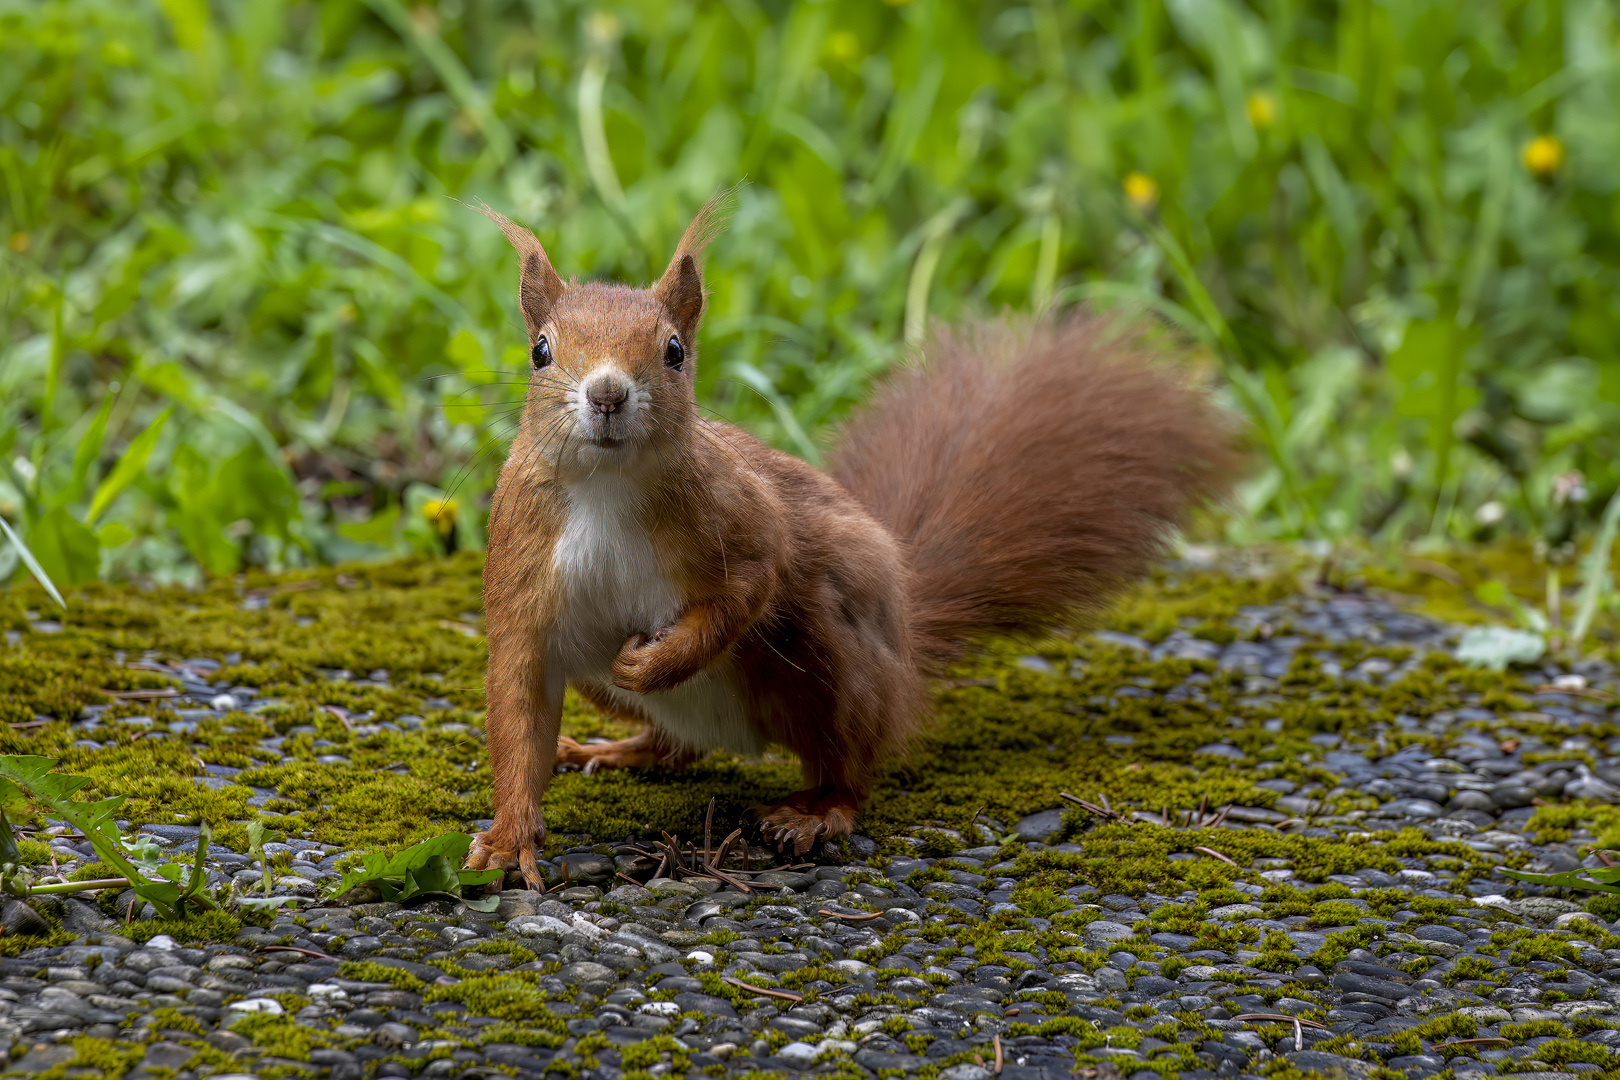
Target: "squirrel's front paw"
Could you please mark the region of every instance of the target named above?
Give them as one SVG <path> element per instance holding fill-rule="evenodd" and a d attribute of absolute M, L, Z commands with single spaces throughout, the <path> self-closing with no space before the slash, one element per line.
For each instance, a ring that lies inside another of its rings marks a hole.
<path fill-rule="evenodd" d="M 682 681 L 682 676 L 671 670 L 668 662 L 671 658 L 669 650 L 660 646 L 671 634 L 673 627 L 664 627 L 651 636 L 637 634 L 625 641 L 610 667 L 614 684 L 623 689 L 642 694 L 667 690 Z"/>
<path fill-rule="evenodd" d="M 466 860 L 466 868 L 476 870 L 498 867 L 504 870 L 520 870 L 529 888 L 544 892 L 544 880 L 538 868 L 536 849 L 545 844 L 545 828 L 543 823 L 534 829 L 528 843 L 520 843 L 510 830 L 495 828 L 475 835 Z"/>

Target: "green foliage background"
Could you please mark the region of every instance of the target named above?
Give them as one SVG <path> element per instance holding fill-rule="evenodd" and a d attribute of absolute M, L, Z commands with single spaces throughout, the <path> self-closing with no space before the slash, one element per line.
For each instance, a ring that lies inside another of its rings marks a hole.
<path fill-rule="evenodd" d="M 420 508 L 454 488 L 459 514 L 450 543 L 472 548 L 524 367 L 511 255 L 497 229 L 455 200 L 481 199 L 533 226 L 565 275 L 654 278 L 690 213 L 715 190 L 747 177 L 732 229 L 713 248 L 699 385 L 706 403 L 776 444 L 815 459 L 829 426 L 932 320 L 1086 302 L 1147 308 L 1168 322 L 1250 422 L 1265 462 L 1228 527 L 1232 536 L 1467 540 L 1503 530 L 1540 536 L 1556 550 L 1596 515 L 1619 482 L 1620 30 L 1602 0 L 1171 0 L 874 3 L 869 0 L 575 3 L 546 0 L 234 0 L 0 0 L 0 509 L 60 581 L 133 576 L 161 580 L 443 546 Z M 26 573 L 0 544 L 0 577 Z"/>

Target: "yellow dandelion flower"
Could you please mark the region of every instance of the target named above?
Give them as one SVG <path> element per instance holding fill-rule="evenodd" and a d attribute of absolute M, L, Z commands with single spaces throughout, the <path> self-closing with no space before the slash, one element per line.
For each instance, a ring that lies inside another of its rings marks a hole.
<path fill-rule="evenodd" d="M 1275 122 L 1277 111 L 1277 103 L 1274 97 L 1265 91 L 1255 91 L 1248 96 L 1246 103 L 1246 110 L 1249 121 L 1256 130 L 1263 131 L 1270 129 Z"/>
<path fill-rule="evenodd" d="M 458 505 L 455 499 L 446 499 L 442 500 L 429 500 L 422 505 L 421 514 L 441 536 L 449 536 L 455 528 Z"/>
<path fill-rule="evenodd" d="M 1139 212 L 1146 213 L 1156 205 L 1158 194 L 1157 185 L 1152 178 L 1140 172 L 1133 171 L 1126 176 L 1123 182 L 1123 188 L 1126 199 Z"/>
<path fill-rule="evenodd" d="M 591 40 L 598 45 L 608 46 L 618 42 L 622 29 L 619 19 L 612 13 L 599 11 L 591 14 L 586 23 L 586 31 Z"/>
<path fill-rule="evenodd" d="M 1563 160 L 1564 150 L 1561 143 L 1553 136 L 1541 136 L 1532 140 L 1525 145 L 1522 152 L 1522 161 L 1527 170 L 1539 178 L 1548 178 L 1558 170 Z"/>
<path fill-rule="evenodd" d="M 861 52 L 859 39 L 855 33 L 847 30 L 839 30 L 829 35 L 825 45 L 826 52 L 832 59 L 847 63 L 856 60 Z"/>

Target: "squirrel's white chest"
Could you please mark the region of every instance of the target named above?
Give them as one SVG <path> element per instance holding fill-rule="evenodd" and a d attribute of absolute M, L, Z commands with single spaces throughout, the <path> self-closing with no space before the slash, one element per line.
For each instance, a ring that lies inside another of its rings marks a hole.
<path fill-rule="evenodd" d="M 724 665 L 701 672 L 669 691 L 644 696 L 613 686 L 609 666 L 625 640 L 638 633 L 649 635 L 677 620 L 684 605 L 641 521 L 640 494 L 633 485 L 616 476 L 602 476 L 569 488 L 566 515 L 551 562 L 560 591 L 561 611 L 552 645 L 553 654 L 568 681 L 591 681 L 684 744 L 698 750 L 724 748 L 743 753 L 759 752 L 763 742 L 747 719 L 747 709 L 735 679 Z"/>
<path fill-rule="evenodd" d="M 623 642 L 636 633 L 649 635 L 677 618 L 682 604 L 641 521 L 640 493 L 633 484 L 614 474 L 588 480 L 568 488 L 564 521 L 551 561 L 562 601 L 555 648 L 569 678 L 591 678 L 603 673 Z"/>

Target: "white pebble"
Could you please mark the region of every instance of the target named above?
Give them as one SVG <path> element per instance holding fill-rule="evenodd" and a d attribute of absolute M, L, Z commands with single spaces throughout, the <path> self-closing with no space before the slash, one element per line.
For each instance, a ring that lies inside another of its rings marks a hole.
<path fill-rule="evenodd" d="M 279 1002 L 270 998 L 251 998 L 232 1003 L 226 1007 L 230 1009 L 246 1013 L 261 1014 L 272 1016 L 279 1016 L 283 1014 L 284 1010 Z"/>

